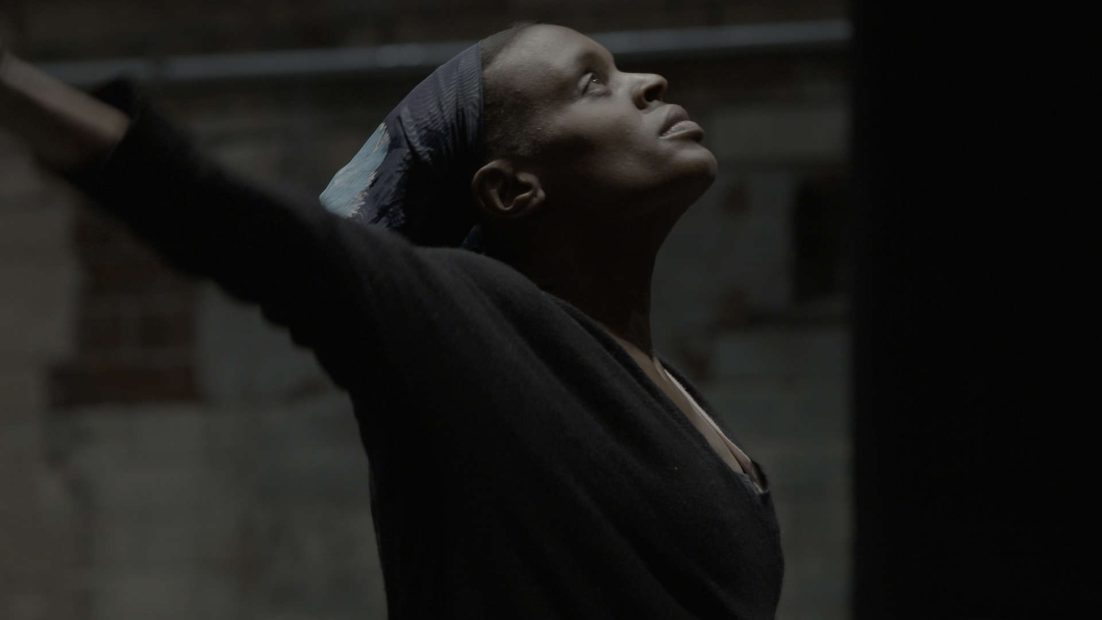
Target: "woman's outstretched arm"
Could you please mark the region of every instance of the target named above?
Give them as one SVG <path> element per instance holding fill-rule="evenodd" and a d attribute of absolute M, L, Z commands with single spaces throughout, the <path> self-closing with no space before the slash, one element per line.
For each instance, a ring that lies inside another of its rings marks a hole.
<path fill-rule="evenodd" d="M 332 378 L 345 388 L 363 387 L 396 365 L 406 365 L 427 353 L 417 351 L 420 342 L 433 342 L 434 332 L 451 331 L 474 311 L 475 286 L 437 254 L 422 251 L 394 233 L 355 224 L 329 213 L 314 199 L 272 192 L 238 179 L 198 152 L 187 137 L 148 106 L 124 83 L 114 83 L 96 94 L 108 104 L 70 88 L 11 56 L 5 58 L 0 96 L 0 127 L 24 138 L 31 150 L 106 210 L 123 221 L 180 270 L 213 279 L 232 295 L 260 306 L 267 318 L 289 329 L 296 343 L 313 349 Z"/>

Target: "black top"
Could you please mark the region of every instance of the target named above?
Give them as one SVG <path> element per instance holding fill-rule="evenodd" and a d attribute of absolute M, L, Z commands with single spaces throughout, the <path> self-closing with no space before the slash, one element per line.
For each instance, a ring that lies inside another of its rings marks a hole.
<path fill-rule="evenodd" d="M 783 567 L 777 522 L 768 487 L 760 494 L 746 475 L 733 470 L 605 329 L 572 305 L 547 293 L 507 264 L 463 249 L 416 247 L 395 233 L 338 219 L 315 202 L 270 193 L 238 180 L 198 154 L 185 137 L 143 105 L 129 111 L 134 121 L 122 142 L 95 170 L 69 175 L 70 180 L 127 223 L 179 269 L 212 278 L 234 296 L 259 305 L 267 319 L 286 327 L 297 344 L 311 348 L 332 379 L 351 396 L 371 468 L 373 514 L 391 618 L 656 618 L 773 618 L 779 598 Z M 682 373 L 659 359 L 710 415 L 715 410 Z"/>

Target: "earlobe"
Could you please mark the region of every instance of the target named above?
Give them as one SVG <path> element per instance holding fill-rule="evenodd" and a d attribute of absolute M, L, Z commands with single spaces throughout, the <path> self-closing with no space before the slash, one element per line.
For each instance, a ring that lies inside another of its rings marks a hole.
<path fill-rule="evenodd" d="M 472 194 L 479 210 L 489 217 L 510 219 L 529 213 L 543 203 L 544 194 L 538 177 L 532 173 L 516 171 L 509 160 L 499 159 L 488 163 L 478 170 L 472 178 Z"/>

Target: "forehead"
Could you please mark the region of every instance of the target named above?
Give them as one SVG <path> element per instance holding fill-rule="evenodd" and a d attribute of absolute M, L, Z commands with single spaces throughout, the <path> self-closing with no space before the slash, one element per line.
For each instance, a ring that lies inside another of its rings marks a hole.
<path fill-rule="evenodd" d="M 527 28 L 500 56 L 493 69 L 495 82 L 507 87 L 508 91 L 529 96 L 552 96 L 563 92 L 563 88 L 572 85 L 587 62 L 602 58 L 611 61 L 611 56 L 605 48 L 593 40 L 572 29 L 560 26 L 541 24 Z"/>

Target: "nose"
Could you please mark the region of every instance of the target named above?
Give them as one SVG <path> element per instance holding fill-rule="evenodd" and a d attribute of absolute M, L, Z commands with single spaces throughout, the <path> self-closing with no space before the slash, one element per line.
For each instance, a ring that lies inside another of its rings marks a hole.
<path fill-rule="evenodd" d="M 646 108 L 653 101 L 662 101 L 666 94 L 668 83 L 664 77 L 658 74 L 638 74 L 639 76 L 633 95 L 636 105 L 641 108 Z"/>

